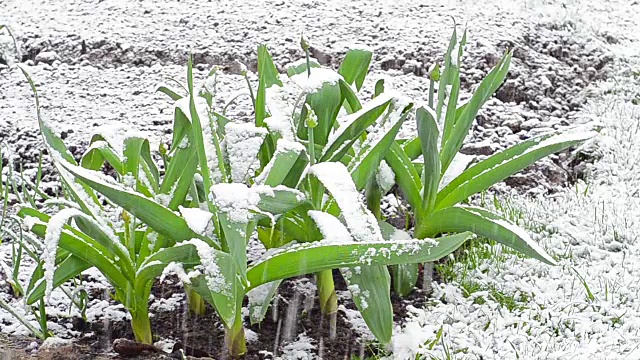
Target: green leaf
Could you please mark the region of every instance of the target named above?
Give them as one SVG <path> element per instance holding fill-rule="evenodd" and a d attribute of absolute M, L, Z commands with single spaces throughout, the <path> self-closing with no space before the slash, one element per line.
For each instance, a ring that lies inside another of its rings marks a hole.
<path fill-rule="evenodd" d="M 367 140 L 363 143 L 358 155 L 353 160 L 349 165 L 351 175 L 356 186 L 360 190 L 364 188 L 368 180 L 375 172 L 389 151 L 389 149 L 395 142 L 395 138 L 407 117 L 412 105 L 408 105 L 400 114 L 393 113 L 385 125 L 380 125 L 376 132 L 369 133 Z"/>
<path fill-rule="evenodd" d="M 421 209 L 421 193 L 422 185 L 420 181 L 420 177 L 411 161 L 411 160 L 397 143 L 393 143 L 385 158 L 385 160 L 394 172 L 397 184 L 413 210 Z"/>
<path fill-rule="evenodd" d="M 129 282 L 123 274 L 123 270 L 114 265 L 115 261 L 107 255 L 110 255 L 107 249 L 100 244 L 87 238 L 80 238 L 68 229 L 66 225 L 61 234 L 58 245 L 61 248 L 67 251 L 83 261 L 87 262 L 98 269 L 109 281 L 115 288 L 123 288 Z M 40 299 L 44 296 L 45 290 L 44 285 L 42 288 L 36 287 L 28 296 L 27 303 L 30 304 Z M 45 234 L 47 227 L 45 224 L 37 223 L 30 229 L 35 233 L 41 236 Z"/>
<path fill-rule="evenodd" d="M 417 136 L 411 139 L 406 141 L 402 144 L 402 148 L 406 154 L 406 155 L 410 160 L 414 160 L 418 158 L 422 154 L 422 150 L 421 139 Z"/>
<path fill-rule="evenodd" d="M 159 233 L 175 241 L 179 241 L 194 238 L 199 238 L 201 237 L 188 227 L 186 221 L 167 208 L 139 194 L 123 188 L 110 179 L 105 177 L 98 173 L 69 164 L 61 163 L 64 168 L 76 177 L 89 186 L 102 194 L 110 200 L 141 220 L 143 222 Z"/>
<path fill-rule="evenodd" d="M 438 92 L 437 93 L 438 97 L 438 101 L 436 107 L 436 118 L 439 122 L 442 110 L 442 109 L 446 95 L 446 89 L 448 85 L 451 85 L 449 81 L 451 77 L 450 75 L 451 67 L 451 56 L 454 48 L 457 42 L 457 31 L 455 26 L 447 49 L 445 53 L 445 59 L 443 71 L 440 77 L 439 82 Z"/>
<path fill-rule="evenodd" d="M 263 284 L 247 293 L 249 310 L 250 314 L 249 318 L 252 326 L 253 325 L 261 323 L 265 316 L 270 304 L 274 297 L 278 288 L 282 281 L 280 280 L 269 283 Z"/>
<path fill-rule="evenodd" d="M 344 80 L 340 79 L 339 84 L 341 93 L 345 100 L 344 107 L 348 114 L 351 114 L 358 111 L 362 109 L 362 106 L 360 101 L 350 85 L 345 82 Z"/>
<path fill-rule="evenodd" d="M 287 68 L 287 73 L 288 77 L 291 77 L 298 74 L 302 74 L 306 72 L 307 70 L 307 64 L 306 60 L 302 60 L 290 65 Z M 320 68 L 321 66 L 318 62 L 312 59 L 310 59 L 309 64 L 311 68 Z"/>
<path fill-rule="evenodd" d="M 175 91 L 171 89 L 166 86 L 161 86 L 155 91 L 161 92 L 165 94 L 171 98 L 172 100 L 176 101 L 182 98 L 182 96 L 180 95 Z"/>
<path fill-rule="evenodd" d="M 42 118 L 38 93 L 34 83 L 29 74 L 23 68 L 19 66 L 20 69 L 27 80 L 35 97 L 37 117 L 41 133 L 46 143 L 64 159 L 73 164 L 77 164 L 71 153 L 69 152 L 62 139 L 50 128 L 48 123 Z"/>
<path fill-rule="evenodd" d="M 455 232 L 470 231 L 480 236 L 483 236 L 501 243 L 528 256 L 539 260 L 545 263 L 552 265 L 556 264 L 555 260 L 550 256 L 535 242 L 530 238 L 526 231 L 498 216 L 488 211 L 477 207 L 458 206 L 446 208 L 435 212 L 423 222 L 426 236 L 433 236 L 440 233 L 448 233 Z"/>
<path fill-rule="evenodd" d="M 452 206 L 467 199 L 472 195 L 483 191 L 539 160 L 551 154 L 582 143 L 593 136 L 593 133 L 580 133 L 565 135 L 560 134 L 552 135 L 545 135 L 534 138 L 497 153 L 482 161 L 472 166 L 457 177 L 441 190 L 436 201 L 436 208 L 440 209 Z"/>
<path fill-rule="evenodd" d="M 274 85 L 283 86 L 283 83 L 280 81 L 278 72 L 270 54 L 269 53 L 266 45 L 258 45 L 258 71 L 259 77 L 264 83 L 266 89 Z"/>
<path fill-rule="evenodd" d="M 481 83 L 469 102 L 467 103 L 452 129 L 449 137 L 442 148 L 440 155 L 441 161 L 441 173 L 444 174 L 456 153 L 459 151 L 477 113 L 481 107 L 493 94 L 502 83 L 508 73 L 512 52 L 507 52 L 500 61 L 489 73 Z"/>
<path fill-rule="evenodd" d="M 349 115 L 344 121 L 342 125 L 333 133 L 319 162 L 332 161 L 338 161 L 344 154 L 350 150 L 353 145 L 367 129 L 377 121 L 380 116 L 384 114 L 393 99 L 391 96 L 380 96 L 366 104 L 366 107 Z"/>
<path fill-rule="evenodd" d="M 367 325 L 378 341 L 385 344 L 390 342 L 393 329 L 393 310 L 390 298 L 390 277 L 386 266 L 382 265 L 376 266 L 362 266 L 347 270 L 343 270 L 343 275 L 351 292 L 356 305 Z"/>
<path fill-rule="evenodd" d="M 409 264 L 401 264 L 392 266 L 391 269 L 393 276 L 393 288 L 395 292 L 401 296 L 407 296 L 412 291 L 417 282 L 419 274 L 418 264 L 414 263 Z M 379 224 L 382 231 L 383 237 L 385 240 L 389 241 L 393 239 L 402 240 L 411 238 L 407 233 L 383 221 L 379 221 Z"/>
<path fill-rule="evenodd" d="M 363 49 L 349 49 L 347 52 L 339 68 L 338 73 L 343 76 L 344 80 L 350 85 L 355 84 L 358 91 L 360 91 L 365 78 L 368 72 L 373 53 L 371 51 Z"/>
<path fill-rule="evenodd" d="M 81 159 L 81 166 L 91 170 L 98 170 L 103 166 L 105 159 L 119 174 L 123 175 L 124 173 L 122 161 L 117 153 L 110 144 L 99 135 L 93 135 L 90 146 Z"/>
<path fill-rule="evenodd" d="M 317 116 L 318 124 L 314 131 L 314 139 L 316 144 L 326 145 L 328 140 L 329 135 L 334 126 L 338 114 L 344 100 L 339 81 L 333 82 L 329 80 L 323 81 L 323 85 L 315 91 L 307 94 L 305 102 L 311 107 Z M 300 121 L 297 130 L 297 136 L 301 139 L 308 140 L 307 129 L 304 121 Z M 306 107 L 303 107 L 300 118 L 305 119 L 307 115 Z M 314 72 L 321 71 L 330 71 L 326 69 L 317 69 L 312 71 L 312 77 L 322 75 L 314 75 Z M 307 75 L 295 75 L 302 77 Z"/>
<path fill-rule="evenodd" d="M 296 187 L 305 169 L 308 162 L 308 158 L 304 145 L 281 138 L 277 142 L 276 150 L 273 156 L 260 175 L 256 180 L 256 183 L 272 186 L 282 185 L 294 188 Z"/>
<path fill-rule="evenodd" d="M 212 183 L 210 169 L 208 165 L 203 136 L 202 125 L 196 103 L 193 81 L 193 68 L 192 57 L 189 55 L 188 66 L 187 79 L 189 95 L 189 110 L 191 122 L 191 133 L 194 144 L 193 145 L 196 149 L 198 156 L 200 169 L 205 189 L 210 189 Z M 207 197 L 207 203 L 211 212 L 215 212 L 210 201 L 209 202 Z M 155 230 L 160 233 L 162 231 Z"/>
<path fill-rule="evenodd" d="M 422 204 L 423 214 L 428 214 L 432 211 L 434 207 L 440 181 L 440 161 L 438 151 L 438 143 L 439 135 L 438 126 L 435 118 L 435 114 L 430 108 L 420 107 L 416 113 L 418 136 L 420 140 L 424 163 L 423 174 L 423 187 Z"/>
<path fill-rule="evenodd" d="M 393 265 L 405 263 L 417 263 L 435 261 L 449 254 L 454 251 L 472 235 L 469 233 L 462 233 L 433 240 L 389 241 L 381 241 L 361 243 L 333 243 L 329 240 L 310 243 L 296 244 L 278 250 L 268 258 L 257 263 L 248 270 L 248 280 L 250 284 L 250 289 L 264 283 L 320 271 L 345 267 L 352 267 L 364 265 Z"/>

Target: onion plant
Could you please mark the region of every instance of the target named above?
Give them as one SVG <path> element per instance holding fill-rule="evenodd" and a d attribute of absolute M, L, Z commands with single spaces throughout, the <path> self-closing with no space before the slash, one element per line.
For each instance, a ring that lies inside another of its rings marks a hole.
<path fill-rule="evenodd" d="M 466 41 L 466 30 L 459 44 L 455 29 L 446 52 L 441 74 L 438 67 L 432 71 L 428 105 L 420 107 L 416 110 L 417 137 L 393 144 L 386 160 L 395 173 L 396 181 L 411 209 L 415 225 L 414 238 L 432 238 L 440 234 L 467 231 L 489 238 L 548 264 L 555 264 L 554 259 L 529 237 L 527 232 L 495 214 L 481 208 L 464 204 L 472 196 L 485 190 L 548 155 L 582 143 L 594 134 L 588 133 L 560 134 L 552 133 L 535 137 L 518 144 L 471 165 L 458 153 L 480 107 L 490 98 L 503 82 L 508 73 L 512 52 L 507 50 L 498 63 L 485 77 L 467 102 L 459 105 L 460 83 L 460 63 Z M 414 264 L 396 267 L 394 289 L 403 295 L 414 288 L 418 267 Z M 439 79 L 437 99 L 434 103 L 435 83 Z"/>

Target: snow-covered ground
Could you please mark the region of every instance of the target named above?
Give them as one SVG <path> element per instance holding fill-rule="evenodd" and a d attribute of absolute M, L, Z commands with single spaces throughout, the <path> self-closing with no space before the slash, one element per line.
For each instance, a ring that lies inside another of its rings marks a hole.
<path fill-rule="evenodd" d="M 593 84 L 589 89 L 590 101 L 580 112 L 601 125 L 600 136 L 590 145 L 601 158 L 592 166 L 587 180 L 552 196 L 533 198 L 514 195 L 510 200 L 524 212 L 525 222 L 543 224 L 531 230 L 548 251 L 561 259 L 558 267 L 549 267 L 532 260 L 509 256 L 498 261 L 486 260 L 477 268 L 458 280 L 480 284 L 479 291 L 463 297 L 462 285 L 454 283 L 436 285 L 434 297 L 441 300 L 423 309 L 413 309 L 409 321 L 394 336 L 394 358 L 411 358 L 419 353 L 444 358 L 447 350 L 457 358 L 512 359 L 636 359 L 640 358 L 640 216 L 640 176 L 637 170 L 640 165 L 640 48 L 638 44 L 639 19 L 636 12 L 625 4 L 575 2 L 566 6 L 567 18 L 577 26 L 575 36 L 593 36 L 599 27 L 625 38 L 610 48 L 618 56 L 610 79 Z M 488 293 L 487 289 L 496 289 L 517 299 L 525 295 L 520 308 L 510 311 Z M 433 349 L 427 349 L 442 326 L 443 337 Z M 478 304 L 477 297 L 484 298 L 484 304 Z M 636 18 L 625 17 L 632 12 Z"/>
<path fill-rule="evenodd" d="M 523 181 L 512 183 L 540 189 L 524 195 L 503 185 L 501 198 L 522 211 L 522 219 L 546 249 L 561 260 L 556 268 L 506 253 L 497 260 L 482 260 L 478 268 L 444 284 L 435 284 L 433 298 L 425 308 L 411 308 L 411 316 L 396 328 L 391 358 L 413 359 L 417 353 L 443 359 L 449 351 L 455 359 L 640 359 L 640 242 L 640 104 L 640 53 L 640 1 L 539 0 L 383 1 L 278 0 L 272 1 L 54 1 L 7 0 L 0 2 L 0 24 L 9 23 L 20 40 L 28 70 L 38 85 L 47 115 L 79 152 L 99 127 L 145 130 L 161 141 L 168 141 L 172 109 L 165 96 L 155 92 L 156 86 L 171 77 L 184 79 L 186 54 L 193 50 L 202 77 L 212 64 L 222 64 L 229 74 L 220 78 L 221 97 L 227 99 L 245 85 L 237 72 L 239 61 L 255 69 L 255 44 L 267 43 L 279 68 L 300 57 L 299 35 L 302 31 L 314 47 L 313 54 L 323 65 L 336 67 L 349 44 L 362 43 L 375 50 L 369 89 L 376 78 L 389 78 L 396 88 L 417 100 L 423 100 L 427 84 L 423 75 L 431 63 L 440 57 L 452 27 L 451 17 L 470 28 L 468 54 L 464 60 L 467 91 L 505 48 L 516 48 L 510 86 L 484 112 L 483 124 L 476 126 L 465 147 L 471 155 L 494 151 L 539 131 L 587 123 L 601 126 L 601 135 L 589 145 L 599 160 L 587 170 L 587 180 L 564 190 L 557 187 L 567 183 L 561 158 L 546 162 Z M 7 141 L 27 168 L 34 166 L 40 148 L 32 96 L 18 69 L 0 66 L 0 140 Z M 319 346 L 302 333 L 288 349 L 289 358 L 311 358 Z M 0 329 L 5 332 L 25 332 L 0 310 Z M 99 317 L 109 304 L 107 300 L 99 300 L 88 318 Z M 517 306 L 509 310 L 495 294 L 516 298 Z M 233 114 L 240 118 L 247 115 L 240 104 Z M 5 247 L 1 255 L 8 261 L 11 251 Z M 66 307 L 49 313 L 64 316 Z M 473 282 L 475 293 L 464 293 Z M 441 328 L 443 336 L 431 346 Z M 452 269 L 462 269 L 451 259 Z"/>

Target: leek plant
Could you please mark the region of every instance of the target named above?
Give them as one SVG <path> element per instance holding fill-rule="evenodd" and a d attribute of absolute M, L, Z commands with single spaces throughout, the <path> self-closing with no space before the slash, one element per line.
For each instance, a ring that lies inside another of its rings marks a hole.
<path fill-rule="evenodd" d="M 27 304 L 43 304 L 49 293 L 93 266 L 113 285 L 113 297 L 128 309 L 137 341 L 152 343 L 148 303 L 153 282 L 164 273 L 176 273 L 186 288 L 191 309 L 203 311 L 203 300 L 211 304 L 224 324 L 226 347 L 233 358 L 246 353 L 242 304 L 248 296 L 251 323 L 262 321 L 282 279 L 307 274 L 316 275 L 321 309 L 326 316 L 336 312 L 337 304 L 332 269 L 339 269 L 364 320 L 380 343 L 389 343 L 394 323 L 390 295 L 391 281 L 388 265 L 394 273 L 393 289 L 404 295 L 413 288 L 417 274 L 417 263 L 435 261 L 453 252 L 474 233 L 490 238 L 547 263 L 555 263 L 524 231 L 484 209 L 459 204 L 548 154 L 582 142 L 586 136 L 546 135 L 526 141 L 462 170 L 456 155 L 479 109 L 499 87 L 507 73 L 512 53 L 506 53 L 465 105 L 457 105 L 460 88 L 460 63 L 466 35 L 458 45 L 455 30 L 442 67 L 432 69 L 428 105 L 416 108 L 412 102 L 377 82 L 373 99 L 363 101 L 359 95 L 373 54 L 365 49 L 350 49 L 337 72 L 323 67 L 309 57 L 307 41 L 301 40 L 306 59 L 288 66 L 286 76 L 280 76 L 266 47 L 258 46 L 258 86 L 254 93 L 248 74 L 244 72 L 255 114 L 254 123 L 239 123 L 227 116 L 226 110 L 236 98 L 217 110 L 215 82 L 219 69 L 214 67 L 200 90 L 194 87 L 192 61 L 187 65 L 187 86 L 178 91 L 165 86 L 158 88 L 175 102 L 171 148 L 160 146 L 158 155 L 153 153 L 149 139 L 132 133 L 119 142 L 94 134 L 88 150 L 77 162 L 41 114 L 38 94 L 29 76 L 25 73 L 35 95 L 37 115 L 44 142 L 62 181 L 66 200 L 47 200 L 60 210 L 52 216 L 37 207 L 27 190 L 19 216 L 33 244 L 24 248 L 38 264 L 28 285 L 22 288 Z M 413 237 L 383 221 L 380 209 L 381 197 L 396 183 L 412 208 L 415 225 Z M 406 140 L 395 139 L 402 125 L 411 116 L 416 118 L 419 136 Z M 247 258 L 250 237 L 256 236 L 268 250 L 262 258 L 250 263 Z M 116 171 L 112 178 L 101 172 L 106 163 Z"/>
<path fill-rule="evenodd" d="M 356 192 L 364 190 L 383 166 L 382 161 L 413 106 L 410 101 L 391 91 L 378 93 L 376 98 L 363 103 L 355 93 L 361 88 L 368 70 L 373 53 L 364 49 L 350 49 L 337 72 L 324 68 L 309 58 L 307 45 L 303 38 L 302 46 L 307 54 L 303 61 L 289 65 L 286 78 L 281 79 L 266 49 L 261 47 L 258 53 L 259 83 L 256 102 L 256 124 L 264 124 L 270 131 L 261 150 L 262 158 L 269 159 L 256 181 L 263 184 L 294 187 L 303 192 L 309 201 L 307 206 L 294 209 L 277 220 L 274 226 L 258 227 L 259 238 L 268 250 L 293 241 L 317 242 L 325 238 L 326 222 L 334 223 L 336 228 L 341 224 L 338 218 L 343 217 L 347 227 L 342 227 L 345 238 L 351 237 L 359 242 L 384 241 L 378 224 L 379 214 L 379 198 L 377 215 L 373 213 L 359 199 Z M 379 266 L 361 266 L 356 270 L 344 268 L 341 272 L 366 323 L 380 342 L 390 342 L 393 325 L 392 309 L 390 299 L 390 278 L 386 268 Z M 337 299 L 332 271 L 316 272 L 320 308 L 323 314 L 330 315 L 337 311 Z M 279 283 L 274 283 L 250 295 L 250 310 L 252 323 L 261 321 Z M 340 186 L 332 188 L 326 181 L 340 179 Z M 330 334 L 333 334 L 335 317 L 331 317 Z M 394 183 L 386 181 L 387 191 Z"/>
<path fill-rule="evenodd" d="M 432 80 L 429 92 L 429 105 L 420 107 L 416 110 L 417 136 L 411 139 L 394 143 L 385 159 L 395 173 L 396 181 L 412 210 L 415 224 L 414 237 L 418 239 L 435 237 L 440 234 L 468 231 L 496 241 L 524 254 L 549 264 L 555 264 L 554 259 L 529 237 L 527 232 L 505 219 L 482 208 L 464 204 L 470 197 L 483 191 L 548 155 L 580 144 L 591 137 L 593 133 L 580 133 L 566 134 L 552 133 L 538 136 L 520 143 L 469 166 L 459 152 L 465 138 L 480 108 L 495 92 L 503 82 L 508 72 L 512 55 L 512 51 L 507 51 L 496 65 L 481 82 L 467 103 L 459 104 L 460 82 L 460 63 L 466 41 L 466 30 L 459 44 L 455 29 L 446 52 L 441 74 L 437 67 L 430 75 Z M 417 278 L 417 264 L 395 267 L 394 289 L 403 295 L 411 292 Z M 433 102 L 435 88 L 433 80 L 439 80 L 437 95 L 437 101 Z"/>
<path fill-rule="evenodd" d="M 435 241 L 383 239 L 377 221 L 358 200 L 357 185 L 362 187 L 396 134 L 373 137 L 372 143 L 364 142 L 347 166 L 339 162 L 347 158 L 347 152 L 340 145 L 349 141 L 342 134 L 329 138 L 333 123 L 325 123 L 346 99 L 332 89 L 329 100 L 308 93 L 303 117 L 311 125 L 314 111 L 319 119 L 311 137 L 320 144 L 330 144 L 313 157 L 327 160 L 309 167 L 301 181 L 281 168 L 284 140 L 264 127 L 233 122 L 211 109 L 212 101 L 202 94 L 194 92 L 192 65 L 189 60 L 187 97 L 165 88 L 176 101 L 172 147 L 170 151 L 160 150 L 166 171 L 162 176 L 151 152 L 149 140 L 135 135 L 126 136 L 121 146 L 95 134 L 91 145 L 80 161 L 76 161 L 42 115 L 37 92 L 29 76 L 25 73 L 34 93 L 40 129 L 69 201 L 59 203 L 63 208 L 52 217 L 27 203 L 19 212 L 25 228 L 42 239 L 41 259 L 25 292 L 27 304 L 45 300 L 52 291 L 90 267 L 96 267 L 113 286 L 115 298 L 130 312 L 133 331 L 137 340 L 146 343 L 152 342 L 148 305 L 150 291 L 156 278 L 167 272 L 177 273 L 182 282 L 214 307 L 225 327 L 227 349 L 234 358 L 246 352 L 241 306 L 245 295 L 261 286 L 299 275 L 342 268 L 362 311 L 380 301 L 390 310 L 388 286 L 375 286 L 377 277 L 389 281 L 386 266 L 436 260 L 452 252 L 471 236 L 467 232 Z M 277 228 L 298 215 L 312 219 L 313 231 L 322 238 L 309 243 L 306 234 L 297 239 L 284 238 L 295 233 Z M 271 241 L 267 255 L 254 263 L 247 262 L 247 241 L 256 232 L 284 235 L 260 238 Z M 392 108 L 388 100 L 386 121 L 401 122 L 409 106 L 403 103 Z M 116 170 L 115 179 L 99 171 L 106 163 Z M 266 88 L 259 86 L 255 104 L 262 103 Z M 382 339 L 390 338 L 390 318 L 385 318 L 381 327 L 389 331 Z M 326 100 L 332 104 L 331 114 L 321 111 Z M 352 110 L 359 105 L 350 94 L 349 105 Z M 260 157 L 272 154 L 263 165 Z M 354 117 L 358 119 L 369 111 L 362 111 Z M 317 143 L 306 140 L 314 150 Z M 282 145 L 271 148 L 268 141 Z M 337 216 L 345 218 L 345 227 Z"/>

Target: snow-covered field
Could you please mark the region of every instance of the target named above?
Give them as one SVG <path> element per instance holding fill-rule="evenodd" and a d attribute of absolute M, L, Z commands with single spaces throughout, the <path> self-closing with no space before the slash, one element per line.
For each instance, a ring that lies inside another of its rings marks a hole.
<path fill-rule="evenodd" d="M 388 78 L 394 87 L 415 99 L 424 101 L 428 81 L 423 77 L 430 64 L 441 56 L 452 27 L 452 18 L 469 29 L 470 42 L 463 63 L 463 89 L 471 89 L 506 48 L 515 48 L 514 63 L 507 83 L 482 113 L 464 149 L 468 154 L 482 156 L 546 130 L 583 125 L 600 129 L 600 135 L 584 148 L 596 163 L 584 163 L 579 171 L 567 165 L 571 160 L 558 155 L 498 187 L 500 200 L 519 210 L 519 220 L 550 253 L 561 260 L 556 268 L 494 248 L 486 252 L 501 255 L 494 259 L 481 256 L 477 268 L 469 269 L 451 259 L 446 264 L 458 273 L 450 282 L 433 284 L 434 292 L 424 308 L 411 307 L 408 318 L 398 320 L 389 357 L 412 360 L 418 354 L 443 359 L 449 354 L 456 359 L 640 359 L 640 174 L 640 1 L 494 1 L 330 1 L 326 0 L 268 1 L 43 1 L 7 0 L 0 2 L 0 24 L 9 24 L 19 39 L 27 69 L 35 80 L 47 115 L 80 154 L 95 131 L 145 131 L 164 143 L 170 139 L 171 104 L 154 90 L 171 76 L 184 81 L 186 53 L 193 51 L 201 78 L 213 63 L 224 66 L 228 74 L 220 78 L 221 99 L 229 98 L 245 85 L 238 72 L 240 62 L 255 70 L 255 45 L 266 42 L 279 68 L 300 58 L 299 36 L 302 31 L 313 45 L 312 55 L 325 65 L 336 67 L 348 46 L 355 43 L 373 47 L 375 54 L 365 91 L 370 91 L 375 79 Z M 0 139 L 11 147 L 26 169 L 34 168 L 41 147 L 31 92 L 18 69 L 0 65 Z M 314 358 L 320 345 L 302 333 L 297 341 L 284 348 L 283 358 Z M 98 299 L 88 319 L 101 319 L 106 311 L 124 317 L 122 309 Z M 0 331 L 22 335 L 26 331 L 0 309 Z M 248 117 L 241 103 L 232 113 L 239 118 Z M 68 308 L 62 303 L 50 314 L 64 314 Z M 575 175 L 586 178 L 563 189 Z M 8 262 L 11 249 L 4 247 L 0 255 Z M 402 131 L 414 132 L 413 123 Z"/>

